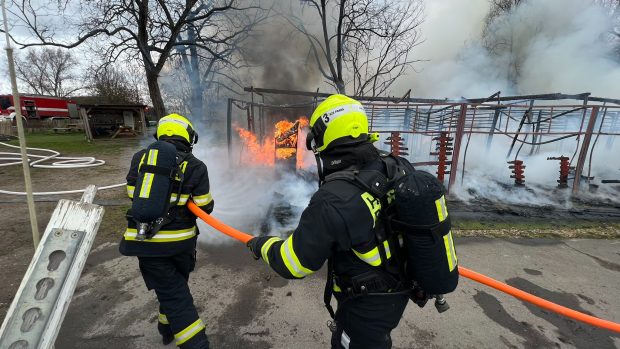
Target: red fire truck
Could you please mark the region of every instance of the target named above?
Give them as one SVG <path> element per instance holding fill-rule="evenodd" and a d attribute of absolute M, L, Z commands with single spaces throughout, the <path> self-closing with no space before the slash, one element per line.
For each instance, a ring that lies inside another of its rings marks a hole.
<path fill-rule="evenodd" d="M 70 117 L 69 112 L 69 105 L 76 103 L 70 99 L 59 97 L 37 95 L 21 94 L 20 97 L 22 115 L 27 119 L 41 119 L 53 117 Z M 15 112 L 15 107 L 12 95 L 0 95 L 0 113 L 4 116 L 8 116 Z"/>

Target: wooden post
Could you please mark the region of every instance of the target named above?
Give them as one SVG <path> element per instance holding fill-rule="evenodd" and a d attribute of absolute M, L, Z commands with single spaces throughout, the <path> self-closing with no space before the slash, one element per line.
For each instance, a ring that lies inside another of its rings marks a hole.
<path fill-rule="evenodd" d="M 83 122 L 84 126 L 85 134 L 88 142 L 94 141 L 93 140 L 93 136 L 91 127 L 88 118 L 87 112 L 84 107 L 80 107 L 79 110 L 79 114 Z"/>
<path fill-rule="evenodd" d="M 92 185 L 86 189 L 81 201 L 60 200 L 48 224 L 41 241 L 8 311 L 0 330 L 0 348 L 27 348 L 48 349 L 53 347 L 85 263 L 95 238 L 104 213 L 104 207 L 92 204 L 97 191 L 96 186 Z"/>
<path fill-rule="evenodd" d="M 15 110 L 15 120 L 17 128 L 22 162 L 22 166 L 24 177 L 25 188 L 27 195 L 27 204 L 28 208 L 34 247 L 38 246 L 40 237 L 34 200 L 32 186 L 30 171 L 30 165 L 28 159 L 24 128 L 22 117 L 20 97 L 18 90 L 15 69 L 15 62 L 13 56 L 13 51 L 9 34 L 8 22 L 5 5 L 5 0 L 2 0 L 1 4 L 3 17 L 4 30 L 6 37 L 6 48 L 9 72 Z"/>

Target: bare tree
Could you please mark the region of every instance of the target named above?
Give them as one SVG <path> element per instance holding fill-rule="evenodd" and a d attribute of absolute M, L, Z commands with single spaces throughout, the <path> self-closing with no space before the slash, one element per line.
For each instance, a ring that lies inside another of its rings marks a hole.
<path fill-rule="evenodd" d="M 363 38 L 352 41 L 350 49 L 345 51 L 344 61 L 349 63 L 352 73 L 354 95 L 364 95 L 375 96 L 384 94 L 397 79 L 402 76 L 412 63 L 419 61 L 412 58 L 412 49 L 421 43 L 419 27 L 422 21 L 422 6 L 418 3 L 413 1 L 404 3 L 392 2 L 379 8 L 373 16 L 375 23 L 368 23 L 378 29 L 371 31 L 363 31 Z M 360 1 L 354 5 L 349 4 L 352 14 L 356 10 L 354 6 L 360 6 Z M 370 1 L 366 0 L 371 7 Z"/>
<path fill-rule="evenodd" d="M 56 49 L 47 47 L 39 50 L 35 49 L 30 49 L 24 58 L 18 58 L 16 66 L 17 74 L 18 79 L 24 83 L 31 92 L 42 95 L 49 95 L 59 97 L 66 97 L 71 95 L 82 88 L 75 87 L 77 61 L 69 51 L 58 48 Z"/>
<path fill-rule="evenodd" d="M 489 11 L 485 17 L 484 24 L 483 32 L 488 31 L 493 21 L 497 18 L 508 13 L 520 5 L 520 4 L 525 2 L 525 0 L 489 0 L 490 6 Z M 483 37 L 485 34 L 483 33 Z"/>
<path fill-rule="evenodd" d="M 509 16 L 516 8 L 526 3 L 527 0 L 489 0 L 490 4 L 489 11 L 485 17 L 482 35 L 482 46 L 492 55 L 496 56 L 501 56 L 507 61 L 506 70 L 506 79 L 513 84 L 516 84 L 520 74 L 521 67 L 526 56 L 526 45 L 520 41 L 534 36 L 539 29 L 533 24 L 526 28 L 519 28 L 519 34 L 523 31 L 529 31 L 530 33 L 524 36 L 519 36 L 515 29 L 519 24 L 510 23 L 513 19 Z"/>
<path fill-rule="evenodd" d="M 612 27 L 609 34 L 609 39 L 614 47 L 616 53 L 618 58 L 620 58 L 620 0 L 594 0 L 595 3 L 601 6 L 607 13 L 610 17 L 612 22 Z"/>
<path fill-rule="evenodd" d="M 206 113 L 205 106 L 205 97 L 212 95 L 215 88 L 222 88 L 234 93 L 238 93 L 235 87 L 242 89 L 236 71 L 247 66 L 241 54 L 241 43 L 248 38 L 254 27 L 268 18 L 269 10 L 255 9 L 251 11 L 241 11 L 223 13 L 219 16 L 209 21 L 205 21 L 189 24 L 179 36 L 179 41 L 190 43 L 199 41 L 203 45 L 177 45 L 173 57 L 179 68 L 184 72 L 189 83 L 189 108 L 190 114 L 196 117 L 204 117 Z M 199 14 L 195 12 L 190 14 L 189 19 Z"/>
<path fill-rule="evenodd" d="M 302 5 L 312 10 L 320 25 L 320 33 L 314 33 L 312 28 L 306 22 L 307 18 L 294 17 L 291 22 L 309 41 L 314 58 L 324 78 L 340 93 L 346 93 L 347 85 L 352 84 L 354 94 L 363 94 L 376 95 L 384 93 L 415 61 L 412 57 L 412 49 L 421 42 L 420 27 L 423 17 L 423 7 L 420 0 L 401 1 L 358 0 L 301 0 Z"/>
<path fill-rule="evenodd" d="M 210 50 L 208 46 L 200 42 L 179 38 L 180 33 L 189 26 L 198 26 L 198 24 L 226 11 L 237 11 L 245 9 L 237 6 L 238 0 L 216 0 L 205 2 L 194 0 L 97 0 L 90 1 L 70 0 L 61 1 L 54 5 L 37 5 L 41 2 L 33 0 L 13 0 L 16 14 L 35 37 L 38 42 L 18 43 L 23 47 L 39 45 L 53 45 L 71 49 L 95 38 L 107 40 L 107 49 L 104 53 L 107 63 L 112 63 L 122 59 L 131 59 L 140 61 L 143 66 L 151 100 L 157 117 L 165 115 L 165 107 L 158 82 L 158 78 L 175 47 L 191 45 Z M 74 26 L 78 33 L 77 40 L 59 41 L 57 33 L 58 27 L 47 19 L 56 16 L 56 23 L 72 23 L 73 18 L 65 14 L 65 9 L 78 6 L 82 19 Z"/>
<path fill-rule="evenodd" d="M 504 61 L 506 65 L 506 79 L 516 86 L 521 73 L 522 66 L 528 55 L 529 41 L 538 35 L 540 31 L 544 31 L 547 26 L 544 19 L 538 18 L 534 20 L 528 19 L 535 16 L 528 15 L 527 23 L 522 22 L 524 16 L 512 16 L 517 9 L 530 5 L 534 5 L 536 1 L 526 0 L 490 0 L 489 12 L 486 16 L 482 34 L 482 45 L 490 54 Z M 620 0 L 592 0 L 590 4 L 601 6 L 607 13 L 612 21 L 613 28 L 610 27 L 609 40 L 620 58 Z M 599 38 L 591 38 L 596 41 Z"/>
<path fill-rule="evenodd" d="M 90 89 L 93 94 L 97 97 L 99 101 L 107 103 L 143 103 L 140 97 L 139 89 L 135 85 L 130 82 L 125 73 L 118 70 L 110 66 L 99 69 L 92 69 L 90 74 L 91 78 L 91 84 Z"/>

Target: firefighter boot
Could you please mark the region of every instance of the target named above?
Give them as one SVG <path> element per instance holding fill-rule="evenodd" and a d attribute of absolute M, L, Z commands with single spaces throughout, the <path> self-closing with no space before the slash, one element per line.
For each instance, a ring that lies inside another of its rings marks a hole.
<path fill-rule="evenodd" d="M 167 335 L 162 335 L 162 341 L 163 345 L 167 345 L 171 343 L 174 339 L 174 336 L 171 334 Z"/>
<path fill-rule="evenodd" d="M 159 317 L 158 326 L 158 332 L 160 333 L 162 337 L 162 341 L 163 345 L 167 345 L 171 343 L 174 339 L 174 336 L 171 329 L 166 316 L 161 313 L 160 313 Z"/>

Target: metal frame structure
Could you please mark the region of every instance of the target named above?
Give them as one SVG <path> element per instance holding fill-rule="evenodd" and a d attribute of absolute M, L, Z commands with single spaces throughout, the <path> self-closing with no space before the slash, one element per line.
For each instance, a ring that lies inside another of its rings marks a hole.
<path fill-rule="evenodd" d="M 599 136 L 620 136 L 620 100 L 594 97 L 587 93 L 569 95 L 559 93 L 517 96 L 501 96 L 499 92 L 487 98 L 453 100 L 441 99 L 411 98 L 409 93 L 402 97 L 374 97 L 354 96 L 366 107 L 371 131 L 388 136 L 396 132 L 402 137 L 422 138 L 428 136 L 432 140 L 441 136 L 453 138 L 451 159 L 418 162 L 413 165 L 449 165 L 448 191 L 456 182 L 460 171 L 463 179 L 468 147 L 472 136 L 487 135 L 487 149 L 491 146 L 494 136 L 501 135 L 513 139 L 506 160 L 516 160 L 525 146 L 529 146 L 529 155 L 539 153 L 541 145 L 572 138 L 577 139 L 577 146 L 571 160 L 576 160 L 572 192 L 578 193 L 588 156 L 591 165 L 593 151 Z M 264 122 L 264 108 L 277 108 L 284 109 L 313 107 L 317 101 L 330 95 L 326 93 L 282 90 L 249 87 L 244 90 L 251 93 L 253 101 L 228 100 L 228 132 L 229 152 L 232 142 L 231 118 L 233 104 L 248 110 L 248 122 L 255 122 L 253 107 L 259 107 L 260 122 Z M 285 98 L 304 98 L 305 103 L 276 105 L 264 104 L 265 96 L 277 96 L 279 101 Z M 255 93 L 262 97 L 262 103 L 253 102 Z"/>

